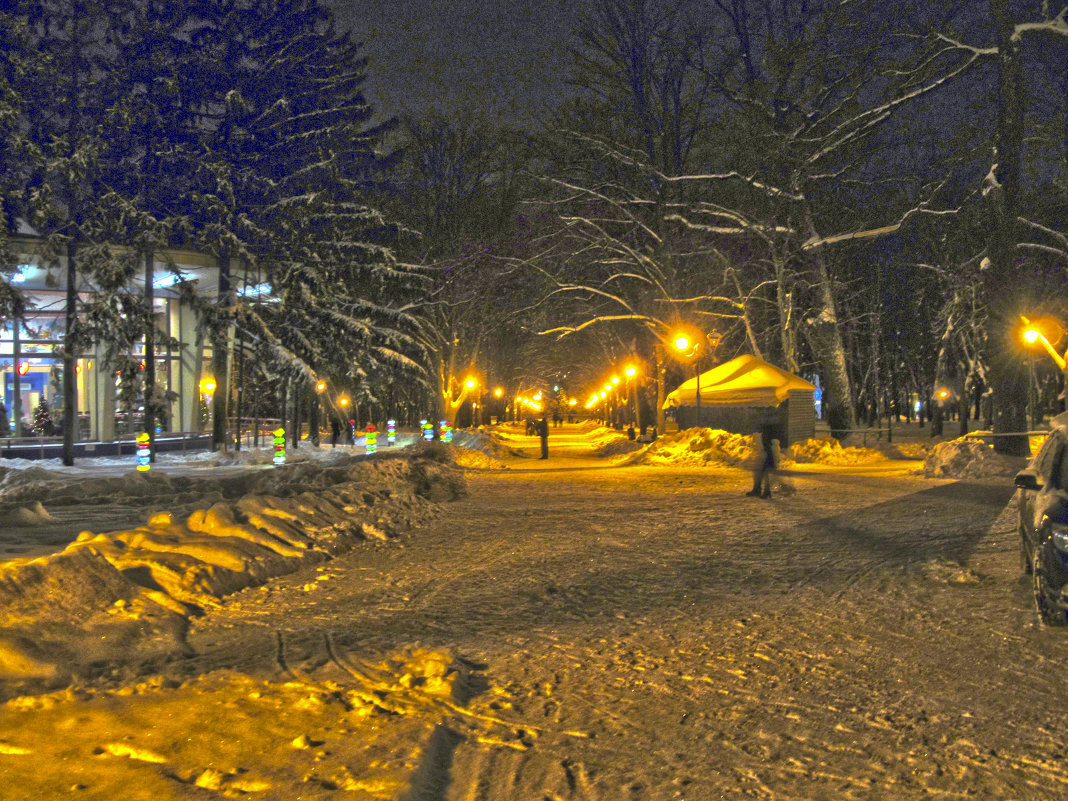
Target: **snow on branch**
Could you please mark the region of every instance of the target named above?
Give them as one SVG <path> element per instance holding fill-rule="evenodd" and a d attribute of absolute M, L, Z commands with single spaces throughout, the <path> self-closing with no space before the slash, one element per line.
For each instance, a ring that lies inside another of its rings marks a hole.
<path fill-rule="evenodd" d="M 980 53 L 976 49 L 961 45 L 962 49 L 971 51 L 971 55 L 960 64 L 937 79 L 916 87 L 882 104 L 847 119 L 839 124 L 823 138 L 829 143 L 808 157 L 807 163 L 813 164 L 837 150 L 845 144 L 868 132 L 882 123 L 900 106 L 910 101 L 934 91 L 965 71 L 987 53 Z"/>
<path fill-rule="evenodd" d="M 588 320 L 576 326 L 562 326 L 537 332 L 540 335 L 557 334 L 559 338 L 578 332 L 597 323 L 623 321 L 640 321 L 652 328 L 663 324 L 647 315 L 635 314 L 630 315 L 612 315 L 598 316 Z"/>
<path fill-rule="evenodd" d="M 950 216 L 958 213 L 960 208 L 937 210 L 927 208 L 928 200 L 919 205 L 906 211 L 896 223 L 876 228 L 817 238 L 811 238 L 800 247 L 803 252 L 827 245 L 843 241 L 881 236 L 896 232 L 912 217 L 922 214 L 933 216 Z"/>
<path fill-rule="evenodd" d="M 1068 254 L 1068 236 L 1058 231 L 1054 230 L 1035 222 L 1022 217 L 1017 217 L 1018 221 L 1047 235 L 1059 242 Z"/>
<path fill-rule="evenodd" d="M 1019 243 L 1015 246 L 1019 249 L 1034 251 L 1052 256 L 1056 258 L 1064 258 L 1068 257 L 1068 250 L 1062 249 L 1036 243 Z"/>
<path fill-rule="evenodd" d="M 717 181 L 737 179 L 773 197 L 784 197 L 790 200 L 801 202 L 805 200 L 804 195 L 787 191 L 756 180 L 753 174 L 747 176 L 735 171 L 724 173 L 717 173 L 675 176 L 668 176 L 658 171 L 654 171 L 658 178 L 666 182 L 671 183 L 687 181 Z"/>
<path fill-rule="evenodd" d="M 1054 18 L 1035 23 L 1026 23 L 1016 24 L 1011 39 L 1018 42 L 1025 33 L 1038 32 L 1046 32 L 1064 36 L 1068 36 L 1068 22 L 1066 18 L 1068 14 L 1068 5 L 1065 5 Z"/>

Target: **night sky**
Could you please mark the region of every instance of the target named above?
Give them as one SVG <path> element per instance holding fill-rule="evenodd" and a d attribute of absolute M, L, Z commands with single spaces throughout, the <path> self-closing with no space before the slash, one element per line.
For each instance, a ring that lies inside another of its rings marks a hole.
<path fill-rule="evenodd" d="M 568 0 L 324 0 L 336 12 L 339 22 L 350 29 L 370 60 L 366 95 L 381 116 L 415 113 L 434 107 L 463 116 L 473 113 L 488 119 L 522 124 L 544 119 L 567 90 L 565 79 L 570 62 L 568 55 L 580 3 Z"/>

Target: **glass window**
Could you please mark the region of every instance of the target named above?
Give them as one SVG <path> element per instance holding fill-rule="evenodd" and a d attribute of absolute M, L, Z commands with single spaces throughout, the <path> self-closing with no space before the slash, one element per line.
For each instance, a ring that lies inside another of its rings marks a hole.
<path fill-rule="evenodd" d="M 1058 489 L 1064 489 L 1068 488 L 1068 458 L 1066 458 L 1068 451 L 1061 442 L 1061 446 L 1056 449 L 1056 457 L 1051 474 L 1052 487 Z"/>

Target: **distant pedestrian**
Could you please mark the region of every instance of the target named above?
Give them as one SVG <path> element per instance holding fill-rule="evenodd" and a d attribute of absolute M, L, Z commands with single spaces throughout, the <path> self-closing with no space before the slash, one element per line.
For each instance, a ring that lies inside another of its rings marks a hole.
<path fill-rule="evenodd" d="M 336 417 L 331 417 L 331 437 L 332 447 L 336 449 L 340 433 L 340 425 Z"/>
<path fill-rule="evenodd" d="M 761 448 L 757 455 L 754 471 L 753 488 L 746 494 L 752 497 L 771 498 L 771 482 L 772 474 L 777 470 L 776 443 L 777 430 L 774 424 L 766 424 L 761 427 L 759 434 Z"/>
<path fill-rule="evenodd" d="M 628 426 L 628 427 L 626 432 L 629 440 L 633 442 L 636 438 L 636 432 L 634 428 L 633 424 Z"/>
<path fill-rule="evenodd" d="M 541 440 L 541 454 L 540 459 L 548 459 L 548 444 L 549 426 L 547 418 L 544 415 L 537 424 L 538 433 Z"/>

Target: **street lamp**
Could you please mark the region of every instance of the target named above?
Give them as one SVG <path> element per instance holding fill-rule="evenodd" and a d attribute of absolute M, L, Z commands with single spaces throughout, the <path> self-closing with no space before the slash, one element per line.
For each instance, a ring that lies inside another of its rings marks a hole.
<path fill-rule="evenodd" d="M 700 426 L 700 410 L 701 406 L 699 353 L 702 346 L 702 337 L 698 334 L 684 330 L 678 332 L 674 335 L 673 344 L 678 354 L 683 358 L 693 358 L 694 362 L 696 391 L 695 396 L 695 410 L 696 426 Z M 710 349 L 714 351 L 720 345 L 721 337 L 719 331 L 713 330 L 703 337 L 707 342 Z"/>
<path fill-rule="evenodd" d="M 1060 330 L 1059 324 L 1051 320 L 1037 321 L 1032 321 L 1021 314 L 1020 318 L 1025 327 L 1022 333 L 1023 340 L 1029 344 L 1039 343 L 1061 371 L 1062 377 L 1062 393 L 1065 399 L 1066 408 L 1068 408 L 1068 351 L 1063 355 L 1057 352 L 1053 345 L 1046 336 L 1043 329 L 1053 328 Z M 1060 333 L 1055 337 L 1059 341 Z"/>

